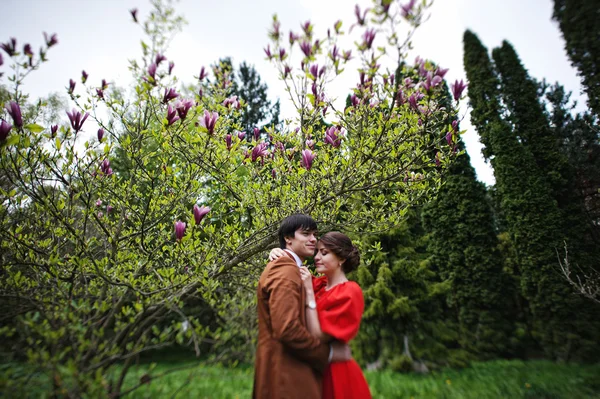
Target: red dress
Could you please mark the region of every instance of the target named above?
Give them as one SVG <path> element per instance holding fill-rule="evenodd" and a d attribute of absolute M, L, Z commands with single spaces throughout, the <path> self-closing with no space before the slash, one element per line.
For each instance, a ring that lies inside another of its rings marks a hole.
<path fill-rule="evenodd" d="M 329 290 L 326 290 L 327 278 L 323 276 L 312 279 L 320 325 L 322 332 L 329 335 L 342 342 L 347 343 L 356 336 L 359 330 L 360 323 L 364 308 L 364 301 L 362 291 L 357 283 L 350 281 L 335 286 Z M 354 399 L 370 399 L 371 395 L 366 381 L 360 367 L 354 360 L 329 364 L 323 375 L 323 399 Z"/>

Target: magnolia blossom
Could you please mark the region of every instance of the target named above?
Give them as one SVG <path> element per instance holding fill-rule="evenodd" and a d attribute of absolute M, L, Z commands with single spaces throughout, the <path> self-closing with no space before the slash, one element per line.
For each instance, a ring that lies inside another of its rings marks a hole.
<path fill-rule="evenodd" d="M 96 207 L 98 207 L 102 206 L 102 200 L 98 199 L 95 204 Z"/>
<path fill-rule="evenodd" d="M 82 83 L 85 83 L 87 80 L 89 75 L 88 74 L 85 70 L 82 70 Z"/>
<path fill-rule="evenodd" d="M 52 125 L 51 128 L 51 136 L 54 138 L 55 137 L 58 130 L 58 125 Z"/>
<path fill-rule="evenodd" d="M 101 142 L 102 142 L 102 141 L 104 134 L 104 130 L 101 128 L 100 128 L 97 133 L 98 141 Z"/>
<path fill-rule="evenodd" d="M 339 127 L 335 126 L 331 126 L 333 127 L 328 128 L 325 133 L 325 140 L 324 138 L 325 143 L 332 145 L 334 148 L 338 148 L 341 144 L 342 134 L 342 132 Z"/>
<path fill-rule="evenodd" d="M 9 42 L 0 44 L 0 48 L 2 48 L 11 58 L 16 52 L 16 40 L 15 38 L 11 38 Z"/>
<path fill-rule="evenodd" d="M 71 94 L 73 93 L 76 85 L 76 82 L 72 79 L 70 79 L 69 84 L 69 86 L 68 93 Z"/>
<path fill-rule="evenodd" d="M 211 208 L 209 207 L 203 206 L 199 207 L 195 205 L 194 204 L 193 211 L 194 218 L 196 225 L 199 225 L 204 217 L 210 212 Z"/>
<path fill-rule="evenodd" d="M 186 227 L 186 223 L 185 223 L 181 221 L 176 221 L 174 225 L 175 229 L 175 235 L 177 240 L 180 241 L 181 241 L 185 234 Z"/>
<path fill-rule="evenodd" d="M 200 125 L 207 129 L 210 134 L 213 134 L 216 122 L 219 116 L 217 112 L 213 111 L 212 113 L 207 110 L 205 110 L 204 115 L 202 118 L 201 116 L 199 121 Z"/>
<path fill-rule="evenodd" d="M 403 17 L 407 18 L 412 12 L 414 7 L 416 3 L 416 0 L 411 0 L 405 5 L 403 5 L 401 6 L 402 12 Z"/>
<path fill-rule="evenodd" d="M 315 155 L 311 150 L 307 149 L 306 149 L 302 151 L 302 157 L 301 166 L 309 170 L 311 169 L 313 161 L 315 157 Z"/>
<path fill-rule="evenodd" d="M 163 55 L 159 53 L 157 53 L 155 57 L 155 62 L 157 66 L 159 66 L 161 62 L 166 60 L 167 59 L 166 56 Z"/>
<path fill-rule="evenodd" d="M 177 101 L 174 105 L 174 106 L 177 111 L 178 115 L 181 120 L 185 120 L 188 112 L 193 105 L 194 105 L 194 101 L 190 99 L 183 99 L 185 100 Z"/>
<path fill-rule="evenodd" d="M 171 107 L 171 105 L 168 105 L 167 114 L 167 122 L 169 126 L 173 124 L 177 121 L 181 119 L 180 118 L 177 114 L 177 110 Z"/>
<path fill-rule="evenodd" d="M 445 138 L 446 140 L 448 145 L 452 145 L 453 141 L 453 131 L 448 131 L 446 135 L 445 134 Z"/>
<path fill-rule="evenodd" d="M 45 42 L 48 47 L 52 47 L 52 46 L 57 44 L 58 43 L 57 34 L 55 33 L 50 36 L 45 32 L 43 32 Z"/>
<path fill-rule="evenodd" d="M 464 83 L 462 79 L 460 81 L 456 80 L 455 83 L 451 84 L 451 88 L 455 101 L 459 101 L 461 97 L 463 92 L 467 85 Z"/>
<path fill-rule="evenodd" d="M 303 52 L 306 57 L 310 57 L 312 53 L 312 47 L 310 43 L 306 41 L 303 41 L 300 45 L 301 51 Z"/>
<path fill-rule="evenodd" d="M 157 66 L 155 63 L 151 63 L 147 70 L 148 74 L 151 79 L 152 82 L 154 82 L 156 77 Z"/>
<path fill-rule="evenodd" d="M 236 94 L 224 100 L 223 105 L 224 106 L 228 108 L 232 107 L 236 109 L 239 109 L 241 105 Z"/>
<path fill-rule="evenodd" d="M 168 88 L 170 89 L 165 88 L 165 92 L 163 98 L 163 103 L 165 103 L 165 104 L 174 99 L 178 97 L 179 95 L 174 88 Z"/>
<path fill-rule="evenodd" d="M 69 117 L 72 128 L 74 129 L 76 133 L 83 129 L 82 128 L 83 124 L 89 115 L 90 114 L 86 113 L 82 116 L 80 112 L 75 109 L 73 109 L 71 113 L 67 111 L 68 118 Z"/>
<path fill-rule="evenodd" d="M 173 61 L 172 61 L 170 62 L 169 63 L 168 69 L 168 73 L 170 76 L 174 67 L 175 66 Z"/>
<path fill-rule="evenodd" d="M 113 171 L 111 167 L 110 168 L 110 163 L 108 159 L 104 159 L 100 166 L 100 168 L 103 174 L 104 174 L 107 176 L 109 176 L 113 174 Z"/>
<path fill-rule="evenodd" d="M 11 102 L 5 106 L 5 107 L 10 116 L 12 117 L 14 125 L 20 128 L 23 126 L 23 121 L 21 112 L 20 107 L 16 102 L 12 101 Z"/>
<path fill-rule="evenodd" d="M 420 83 L 424 89 L 429 92 L 430 90 L 438 85 L 442 82 L 442 77 L 441 77 L 437 75 L 433 76 L 432 72 L 430 70 L 427 74 L 425 82 Z"/>
<path fill-rule="evenodd" d="M 419 111 L 418 102 L 424 97 L 423 93 L 417 92 L 412 94 L 411 95 L 408 100 L 409 103 L 411 107 L 412 108 L 416 111 Z"/>
<path fill-rule="evenodd" d="M 231 150 L 232 144 L 232 136 L 231 134 L 227 134 L 225 138 L 226 146 L 227 150 Z"/>
<path fill-rule="evenodd" d="M 206 71 L 204 66 L 202 66 L 199 75 L 199 81 L 201 81 L 208 76 L 208 73 Z"/>
<path fill-rule="evenodd" d="M 135 22 L 137 23 L 138 22 L 137 15 L 138 9 L 136 8 L 130 10 L 130 13 L 134 21 Z"/>
<path fill-rule="evenodd" d="M 374 39 L 376 35 L 376 31 L 373 29 L 368 29 L 364 32 L 363 37 L 363 42 L 362 47 L 366 49 L 371 49 Z"/>
<path fill-rule="evenodd" d="M 0 141 L 5 141 L 9 133 L 12 128 L 12 125 L 11 125 L 5 121 L 1 121 L 0 124 Z"/>
<path fill-rule="evenodd" d="M 254 127 L 253 130 L 253 136 L 255 141 L 258 141 L 260 138 L 260 129 L 258 127 Z"/>
<path fill-rule="evenodd" d="M 238 131 L 237 135 L 240 141 L 245 139 L 246 133 L 244 132 Z"/>
<path fill-rule="evenodd" d="M 261 142 L 263 143 L 258 143 L 253 149 L 251 153 L 251 158 L 253 163 L 254 162 L 259 158 L 263 158 L 267 156 L 268 155 L 267 144 L 268 143 Z"/>

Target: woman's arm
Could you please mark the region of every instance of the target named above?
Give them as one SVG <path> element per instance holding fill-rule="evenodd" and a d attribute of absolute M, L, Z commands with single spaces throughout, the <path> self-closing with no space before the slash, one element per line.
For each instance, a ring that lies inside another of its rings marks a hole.
<path fill-rule="evenodd" d="M 306 293 L 306 315 L 307 329 L 312 335 L 324 342 L 328 342 L 334 339 L 333 337 L 323 332 L 320 325 L 312 281 L 313 277 L 306 267 L 301 267 L 300 270 L 302 280 Z"/>

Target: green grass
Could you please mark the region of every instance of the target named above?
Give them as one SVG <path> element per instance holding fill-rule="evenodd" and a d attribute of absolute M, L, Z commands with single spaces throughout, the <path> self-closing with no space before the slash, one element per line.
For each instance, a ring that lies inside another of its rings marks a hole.
<path fill-rule="evenodd" d="M 569 399 L 600 398 L 600 365 L 585 365 L 557 364 L 545 361 L 494 361 L 483 363 L 475 363 L 472 367 L 459 370 L 448 369 L 426 375 L 400 374 L 388 371 L 374 372 L 367 372 L 366 376 L 374 398 L 446 398 L 450 399 L 521 398 L 534 398 L 539 399 L 562 398 Z M 187 367 L 152 380 L 129 395 L 125 398 L 189 398 L 250 398 L 252 390 L 253 371 L 251 367 L 240 367 L 233 369 L 223 367 L 198 365 L 192 362 L 158 364 L 150 374 L 156 376 L 176 367 Z M 43 388 L 43 379 L 38 376 L 29 381 L 26 389 L 27 395 L 20 393 L 17 397 L 48 397 Z M 128 375 L 124 389 L 131 387 L 139 383 L 146 372 L 148 365 L 135 367 Z M 18 390 L 10 390 L 16 394 Z"/>

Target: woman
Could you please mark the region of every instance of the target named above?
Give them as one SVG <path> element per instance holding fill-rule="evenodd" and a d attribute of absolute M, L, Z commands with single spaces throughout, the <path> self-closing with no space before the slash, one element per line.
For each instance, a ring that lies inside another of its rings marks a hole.
<path fill-rule="evenodd" d="M 357 335 L 364 307 L 364 301 L 361 289 L 358 284 L 347 279 L 346 274 L 356 269 L 360 261 L 358 250 L 352 243 L 349 237 L 339 232 L 329 232 L 322 236 L 318 242 L 314 259 L 316 271 L 324 276 L 318 277 L 313 277 L 306 267 L 299 268 L 306 293 L 306 317 L 308 330 L 315 336 L 325 342 L 336 340 L 347 343 Z M 330 363 L 323 375 L 323 399 L 340 398 L 353 398 L 362 399 L 371 397 L 367 383 L 359 366 L 354 360 Z M 283 251 L 275 249 L 271 253 L 270 260 L 283 255 Z"/>

